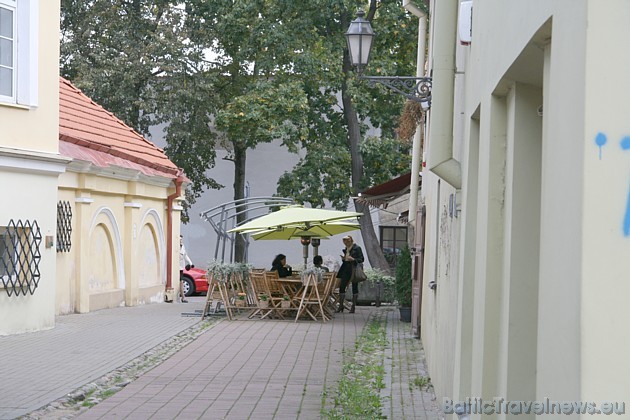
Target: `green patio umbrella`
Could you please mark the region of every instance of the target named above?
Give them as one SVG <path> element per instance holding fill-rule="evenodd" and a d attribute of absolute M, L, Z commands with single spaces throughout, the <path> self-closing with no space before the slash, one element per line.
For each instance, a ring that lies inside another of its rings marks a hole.
<path fill-rule="evenodd" d="M 301 225 L 295 225 L 281 226 L 274 228 L 243 232 L 244 233 L 249 233 L 254 240 L 287 240 L 296 239 L 304 237 L 311 237 L 324 238 L 354 230 L 360 229 L 360 225 L 352 221 L 333 221 L 325 223 L 318 224 L 308 227 Z"/>
<path fill-rule="evenodd" d="M 283 239 L 302 238 L 301 242 L 304 248 L 304 262 L 306 267 L 308 259 L 308 245 L 312 237 L 320 238 L 327 237 L 359 228 L 358 224 L 348 219 L 358 219 L 363 213 L 311 208 L 307 208 L 300 206 L 286 206 L 275 212 L 254 219 L 229 231 L 245 234 L 250 232 L 255 240 L 266 239 Z"/>
<path fill-rule="evenodd" d="M 283 227 L 301 227 L 303 231 L 310 229 L 314 226 L 323 224 L 338 220 L 346 220 L 362 216 L 362 213 L 331 210 L 315 208 L 309 208 L 298 206 L 287 206 L 279 210 L 257 218 L 230 230 L 229 232 L 247 233 L 252 231 L 269 230 L 274 230 Z"/>

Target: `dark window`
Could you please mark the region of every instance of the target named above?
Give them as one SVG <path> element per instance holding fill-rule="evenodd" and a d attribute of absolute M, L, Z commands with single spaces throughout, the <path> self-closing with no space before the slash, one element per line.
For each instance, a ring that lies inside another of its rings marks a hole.
<path fill-rule="evenodd" d="M 0 226 L 0 280 L 8 296 L 16 296 L 34 293 L 38 285 L 40 277 L 39 264 L 41 258 L 40 247 L 42 237 L 39 227 L 36 221 L 31 222 L 27 220 L 23 222 L 10 220 L 9 224 L 5 226 Z"/>
<path fill-rule="evenodd" d="M 57 252 L 69 252 L 71 248 L 72 218 L 72 212 L 70 203 L 67 201 L 59 201 L 57 205 L 57 242 L 56 246 Z"/>
<path fill-rule="evenodd" d="M 386 259 L 392 268 L 396 266 L 396 259 L 398 255 L 400 255 L 402 249 L 407 245 L 408 229 L 407 227 L 393 226 L 380 226 L 381 249 L 382 249 Z"/>

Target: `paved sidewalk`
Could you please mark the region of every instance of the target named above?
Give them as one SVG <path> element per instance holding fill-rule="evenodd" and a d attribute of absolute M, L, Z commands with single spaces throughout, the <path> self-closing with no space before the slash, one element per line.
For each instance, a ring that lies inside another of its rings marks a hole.
<path fill-rule="evenodd" d="M 181 312 L 204 308 L 203 304 L 198 302 L 186 304 L 155 304 L 132 307 L 123 307 L 84 314 L 74 314 L 57 317 L 55 328 L 45 331 L 0 337 L 0 419 L 12 419 L 26 414 L 43 406 L 108 373 L 198 322 L 199 318 L 181 316 Z"/>
<path fill-rule="evenodd" d="M 160 365 L 147 372 L 115 394 L 77 417 L 81 419 L 248 419 L 311 419 L 320 418 L 323 406 L 331 401 L 341 373 L 345 347 L 350 349 L 373 311 L 385 311 L 390 345 L 385 356 L 385 388 L 382 392 L 383 414 L 390 419 L 441 419 L 431 390 L 417 386 L 419 379 L 427 377 L 420 341 L 411 337 L 409 324 L 399 323 L 397 311 L 385 308 L 358 307 L 356 314 L 339 314 L 330 322 L 258 320 L 219 321 Z M 3 376 L 0 386 L 0 419 L 16 418 L 38 409 L 116 369 L 199 322 L 199 317 L 182 316 L 181 312 L 192 312 L 203 307 L 204 298 L 192 298 L 190 304 L 160 304 L 105 310 L 88 314 L 61 316 L 53 330 L 0 338 L 0 366 Z M 45 416 L 40 418 L 62 418 Z"/>
<path fill-rule="evenodd" d="M 224 321 L 212 327 L 184 349 L 113 396 L 81 415 L 78 419 L 149 419 L 273 419 L 318 419 L 323 406 L 323 393 L 325 389 L 334 389 L 341 373 L 344 349 L 352 346 L 365 325 L 371 310 L 363 307 L 354 314 L 337 315 L 332 321 L 324 323 L 308 321 L 248 320 Z"/>

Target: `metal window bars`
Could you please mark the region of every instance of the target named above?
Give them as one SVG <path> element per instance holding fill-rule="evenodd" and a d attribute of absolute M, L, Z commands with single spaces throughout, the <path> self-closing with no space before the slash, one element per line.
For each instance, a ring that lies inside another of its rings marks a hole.
<path fill-rule="evenodd" d="M 40 278 L 39 263 L 41 259 L 40 248 L 42 237 L 37 221 L 15 221 L 11 219 L 6 227 L 0 227 L 0 280 L 6 292 L 9 297 L 29 294 L 33 295 L 38 285 Z"/>
<path fill-rule="evenodd" d="M 69 252 L 71 248 L 72 218 L 72 211 L 70 202 L 66 201 L 59 201 L 57 205 L 57 221 L 56 244 L 56 252 Z"/>

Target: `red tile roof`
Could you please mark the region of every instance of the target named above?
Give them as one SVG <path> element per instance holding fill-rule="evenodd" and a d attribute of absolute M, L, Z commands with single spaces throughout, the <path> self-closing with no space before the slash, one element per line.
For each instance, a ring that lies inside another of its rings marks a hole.
<path fill-rule="evenodd" d="M 157 175 L 175 179 L 180 171 L 175 164 L 170 161 L 163 151 L 124 123 L 114 115 L 93 101 L 66 79 L 60 77 L 60 106 L 59 121 L 60 153 L 79 160 L 87 160 L 99 167 L 117 166 L 132 169 L 136 169 L 148 175 Z"/>

